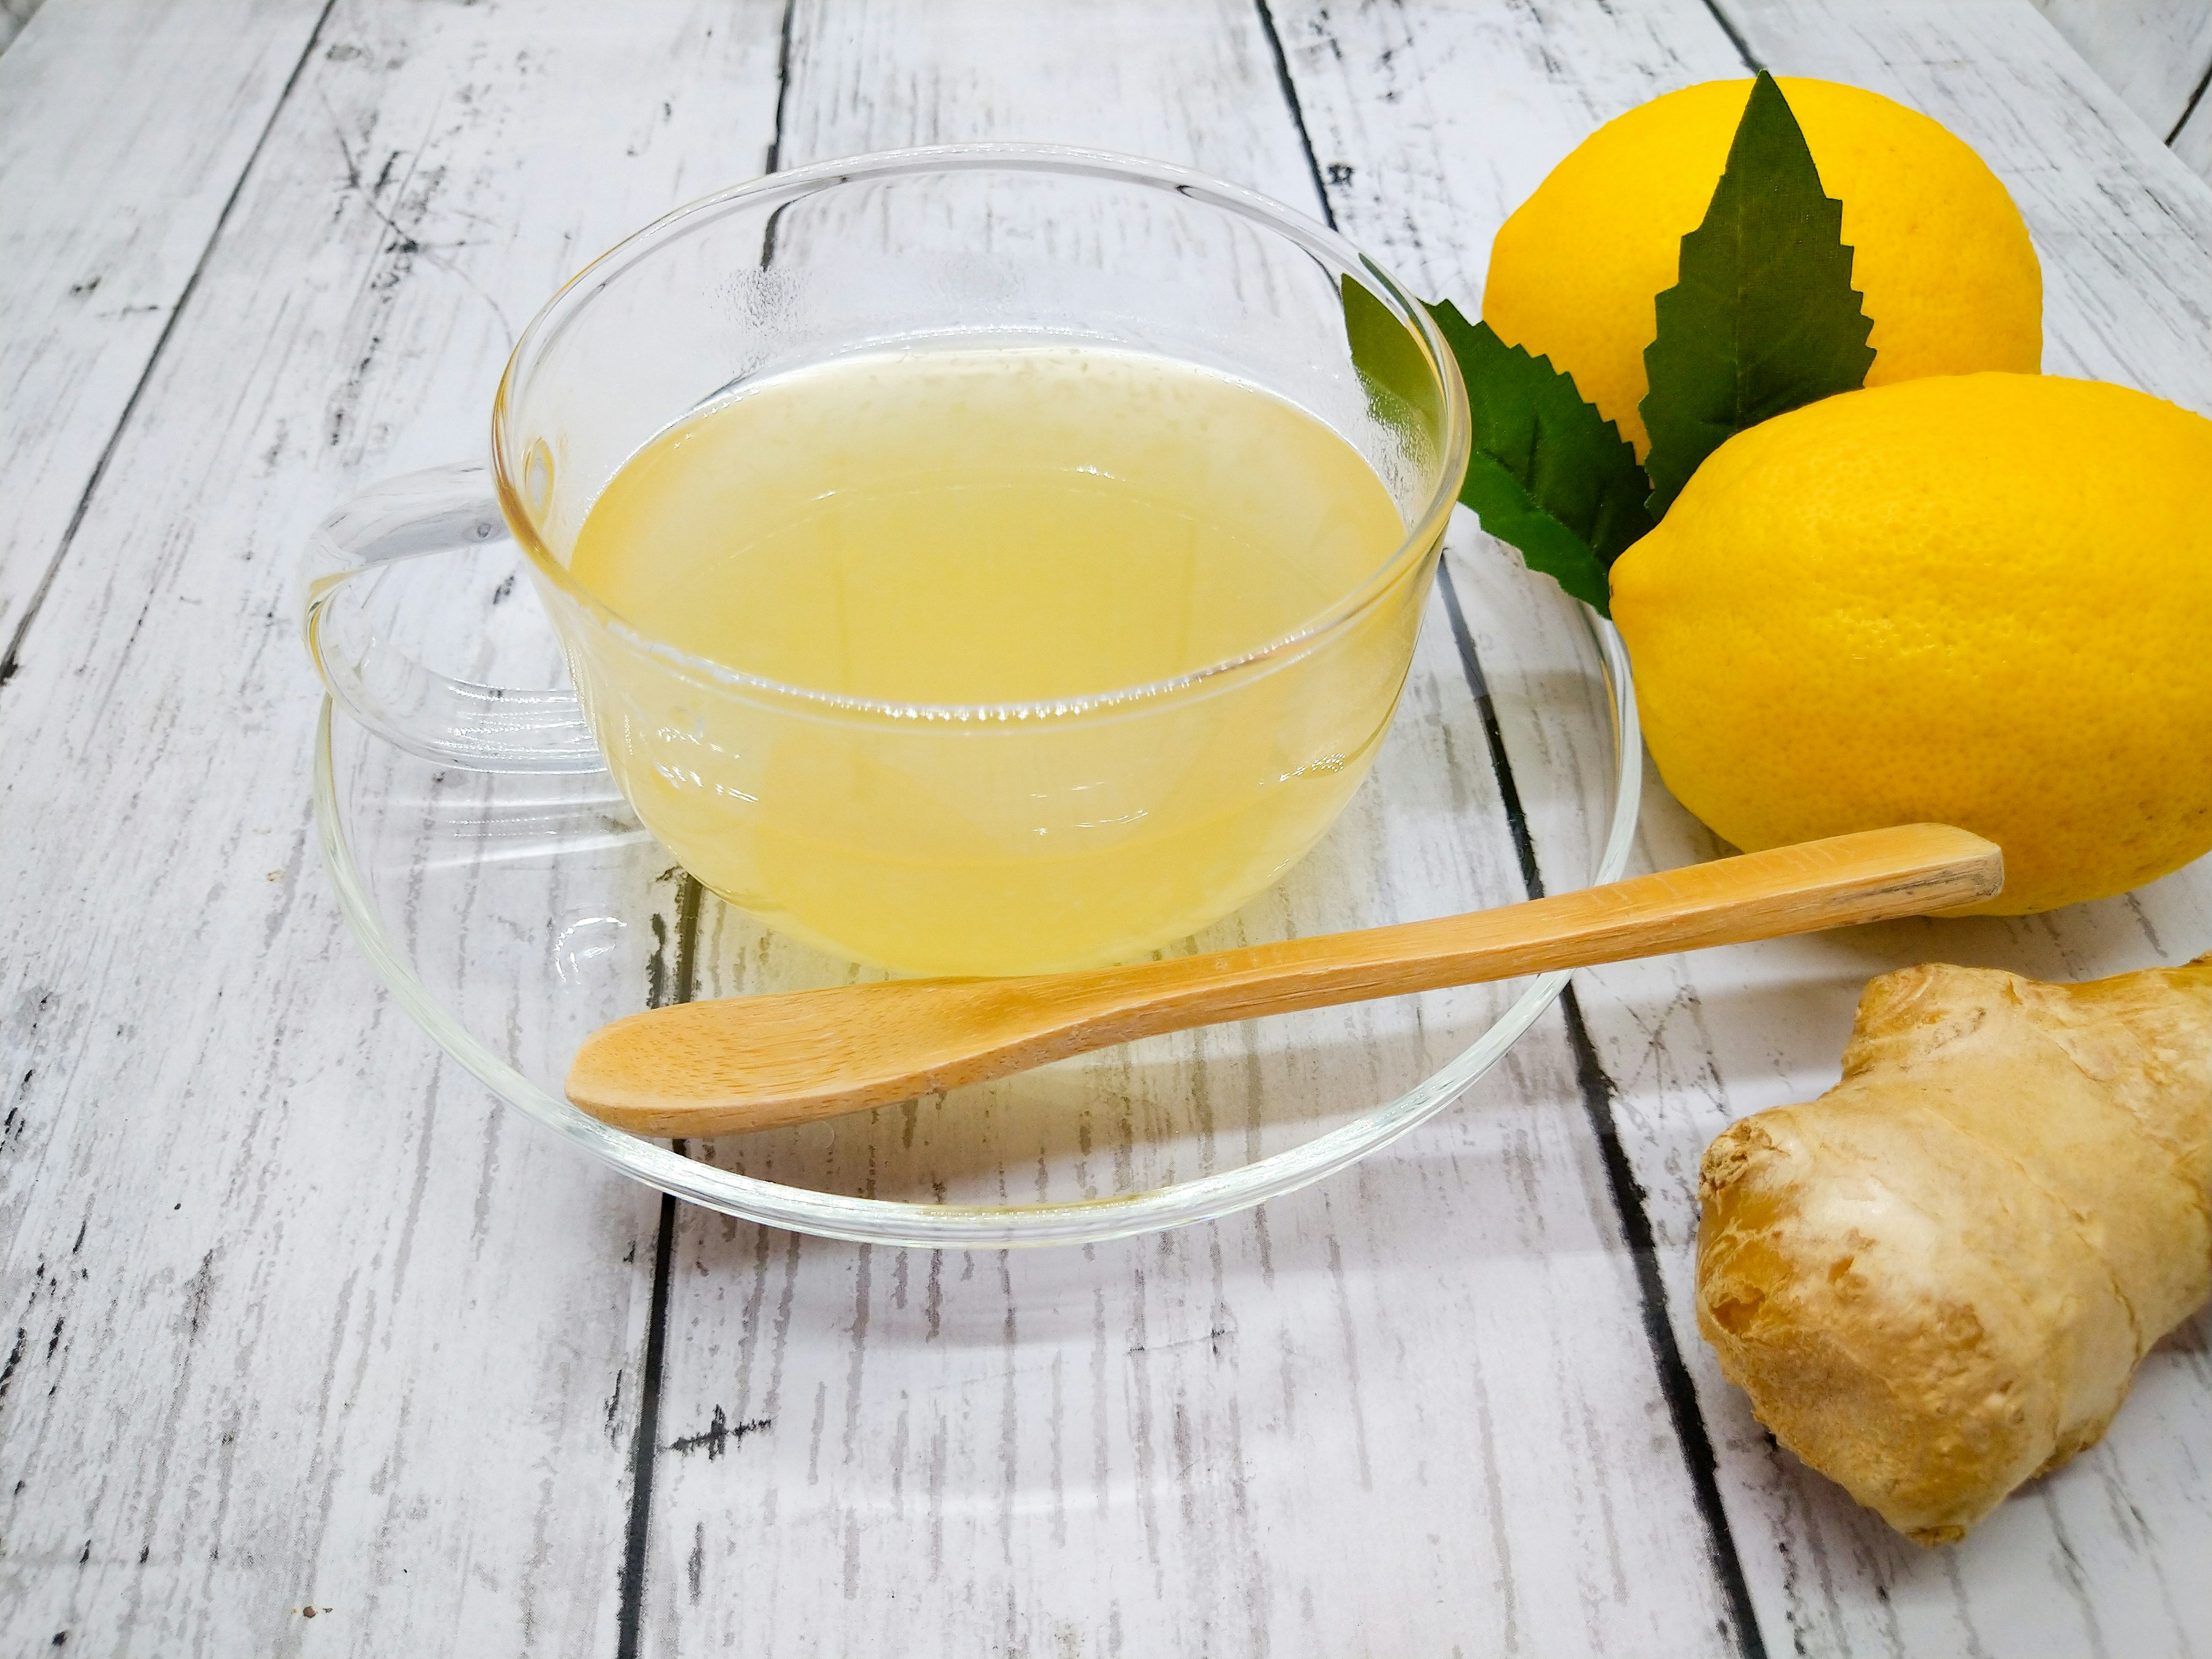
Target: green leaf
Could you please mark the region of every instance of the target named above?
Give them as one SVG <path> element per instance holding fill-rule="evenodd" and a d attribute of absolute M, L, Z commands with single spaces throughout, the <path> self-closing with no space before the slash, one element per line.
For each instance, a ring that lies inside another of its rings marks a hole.
<path fill-rule="evenodd" d="M 1472 324 L 1447 300 L 1430 308 L 1457 361 L 1469 395 L 1474 450 L 1460 499 L 1478 514 L 1486 532 L 1520 550 L 1529 568 L 1552 575 L 1568 593 L 1608 615 L 1608 572 L 1613 561 L 1653 526 L 1644 504 L 1650 484 L 1618 428 L 1581 397 L 1571 376 L 1519 347 L 1508 347 L 1486 323 Z"/>
<path fill-rule="evenodd" d="M 1650 512 L 1662 516 L 1705 457 L 1737 431 L 1821 398 L 1861 386 L 1875 357 L 1861 295 L 1851 287 L 1852 249 L 1841 240 L 1842 204 L 1825 194 L 1804 137 L 1778 83 L 1763 71 L 1753 86 L 1706 216 L 1682 241 L 1678 284 L 1656 296 L 1657 332 L 1644 355 L 1650 390 L 1639 407 L 1651 442 L 1645 464 L 1653 486 Z"/>
<path fill-rule="evenodd" d="M 1418 337 L 1401 318 L 1364 286 L 1347 274 L 1340 278 L 1341 301 L 1352 361 L 1365 385 L 1371 409 L 1379 419 L 1402 426 L 1412 415 L 1436 409 L 1436 380 Z"/>

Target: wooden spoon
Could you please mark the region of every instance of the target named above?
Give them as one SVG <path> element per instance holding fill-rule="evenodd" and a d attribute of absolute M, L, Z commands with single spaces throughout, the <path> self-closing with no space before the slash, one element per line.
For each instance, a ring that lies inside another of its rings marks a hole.
<path fill-rule="evenodd" d="M 670 1006 L 617 1020 L 592 1034 L 578 1051 L 565 1086 L 571 1101 L 605 1121 L 641 1134 L 685 1138 L 755 1131 L 873 1107 L 1022 1070 L 1091 1049 L 1188 1027 L 1948 909 L 1996 895 L 2003 882 L 1999 848 L 1961 829 L 1924 823 L 1855 834 L 1735 857 L 1463 915 L 1099 969 L 1005 979 L 914 979 Z"/>

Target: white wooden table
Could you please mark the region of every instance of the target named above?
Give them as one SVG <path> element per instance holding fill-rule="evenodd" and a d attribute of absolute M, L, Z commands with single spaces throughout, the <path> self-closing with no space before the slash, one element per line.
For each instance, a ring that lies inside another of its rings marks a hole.
<path fill-rule="evenodd" d="M 1695 1335 L 1688 1297 L 1698 1152 L 1734 1116 L 1826 1086 L 1864 978 L 1934 955 L 2069 978 L 2185 959 L 2212 945 L 2212 871 L 2202 864 L 2128 898 L 2017 922 L 1906 925 L 1594 972 L 1463 1104 L 1347 1176 L 1216 1225 L 1076 1252 L 939 1256 L 830 1244 L 691 1212 L 592 1165 L 507 1114 L 390 1006 L 342 927 L 312 848 L 306 764 L 318 696 L 291 620 L 295 550 L 336 498 L 374 477 L 471 453 L 515 327 L 583 258 L 676 202 L 781 164 L 917 143 L 995 136 L 1080 142 L 1185 161 L 1329 217 L 1429 291 L 1479 301 L 1486 246 L 1506 211 L 1594 125 L 1668 87 L 1762 64 L 1862 82 L 1929 111 L 1979 148 L 2014 191 L 2045 263 L 2050 369 L 2122 380 L 2212 412 L 2212 193 L 2023 1 L 1419 0 L 49 0 L 0 60 L 0 1636 L 9 1654 L 1015 1655 L 2203 1655 L 2212 1650 L 2212 1329 L 2202 1316 L 2154 1352 L 2108 1439 L 1943 1553 L 1905 1545 L 1769 1442 Z M 1664 867 L 1713 847 L 1651 781 L 1640 861 Z M 1540 706 L 1506 679 L 1493 689 L 1508 760 L 1545 765 Z M 1464 527 L 1450 556 L 1474 580 L 1504 556 Z"/>

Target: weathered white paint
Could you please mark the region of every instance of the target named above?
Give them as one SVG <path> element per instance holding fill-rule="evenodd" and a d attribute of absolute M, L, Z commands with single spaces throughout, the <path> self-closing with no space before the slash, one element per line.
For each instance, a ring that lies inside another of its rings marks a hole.
<path fill-rule="evenodd" d="M 2212 8 L 2201 0 L 2032 0 L 2057 31 L 2142 119 L 2161 142 L 2172 134 L 2212 66 Z"/>
<path fill-rule="evenodd" d="M 612 1652 L 657 1204 L 503 1115 L 380 1000 L 311 866 L 302 773 L 313 694 L 289 623 L 292 554 L 308 525 L 351 482 L 472 451 L 510 331 L 580 258 L 675 201 L 761 168 L 775 131 L 782 8 L 769 3 L 557 8 L 343 0 L 325 23 L 211 250 L 206 242 L 301 48 L 173 58 L 225 95 L 172 100 L 157 156 L 197 155 L 197 195 L 94 168 L 51 211 L 55 237 L 134 214 L 167 307 L 208 257 L 127 422 L 115 429 L 160 331 L 123 347 L 44 321 L 52 429 L 9 397 L 8 456 L 73 511 L 112 435 L 115 449 L 0 697 L 0 896 L 18 931 L 0 959 L 0 1626 L 12 1647 L 109 1652 Z M 1725 1613 L 1561 1021 L 1540 1025 L 1465 1106 L 1335 1182 L 1217 1225 L 1086 1252 L 953 1257 L 855 1249 L 684 1213 L 676 1238 L 642 1610 L 645 1649 L 804 1652 L 1725 1652 Z M 2186 956 L 2212 940 L 2212 880 L 2196 869 L 2125 901 L 2025 923 L 1905 927 L 1606 971 L 1580 999 L 1659 1243 L 1675 1334 L 1722 1453 L 1721 1487 L 1770 1650 L 2035 1653 L 2201 1651 L 2204 1615 L 2185 1587 L 2207 1542 L 2205 1323 L 2161 1349 L 2106 1443 L 1948 1554 L 1913 1552 L 1765 1443 L 1683 1317 L 1697 1152 L 1732 1116 L 1824 1085 L 1866 975 L 1937 952 L 2067 977 Z M 1741 68 L 1702 3 L 1282 6 L 1275 18 L 1334 211 L 1400 270 L 1473 303 L 1495 223 L 1589 126 L 1665 87 Z M 787 161 L 941 137 L 1051 137 L 1150 151 L 1311 204 L 1313 185 L 1259 14 L 1238 5 L 800 3 L 791 12 L 781 152 Z M 2022 8 L 1923 4 L 1730 15 L 1778 65 L 1863 80 L 1927 106 L 1984 149 L 2021 198 L 2051 273 L 2051 357 L 2206 405 L 2206 198 Z M 1372 880 L 1410 910 L 1482 902 L 1516 878 L 1472 702 L 1435 627 L 1385 763 L 1436 781 L 1421 822 L 1379 822 L 1369 802 L 1254 926 L 1319 925 L 1367 848 L 1398 849 Z M 1564 639 L 1506 555 L 1462 529 L 1451 561 L 1543 846 L 1574 840 L 1542 776 L 1599 764 L 1548 715 Z M 99 6 L 58 0 L 0 66 L 0 168 L 137 59 L 117 44 L 52 58 L 49 106 L 9 93 L 17 59 Z M 1659 866 L 1714 850 L 1654 783 L 1644 855 Z M 0 599 L 66 527 L 46 508 L 0 561 Z M 747 964 L 710 928 L 702 989 L 738 988 Z M 1132 1109 L 1176 1104 L 1173 1066 L 1132 1083 Z M 470 917 L 435 915 L 425 934 L 466 949 Z M 455 602 L 489 617 L 488 580 Z"/>
<path fill-rule="evenodd" d="M 2206 413 L 2212 406 L 2212 188 L 2124 118 L 2118 97 L 2032 14 L 2008 0 L 1917 0 L 1916 3 L 1802 0 L 1744 0 L 1728 8 L 1757 51 L 1780 65 L 1868 84 L 1936 116 L 1977 148 L 2007 185 L 2027 221 L 2043 263 L 2045 290 L 2045 371 L 2124 381 Z"/>
<path fill-rule="evenodd" d="M 435 7 L 368 0 L 332 10 L 160 356 L 0 697 L 0 888 L 20 929 L 0 958 L 6 1132 L 0 1176 L 0 1358 L 17 1343 L 0 1415 L 0 1624 L 9 1650 L 141 1654 L 611 1653 L 657 1200 L 517 1124 L 386 1004 L 337 919 L 311 843 L 304 770 L 318 696 L 292 622 L 297 549 L 318 516 L 358 480 L 481 449 L 491 389 L 516 324 L 591 252 L 708 185 L 757 172 L 773 127 L 779 9 L 711 4 Z M 155 144 L 240 167 L 269 115 L 228 96 L 173 100 L 203 126 Z M 118 62 L 90 47 L 52 67 L 55 107 L 94 103 Z M 76 453 L 78 492 L 119 410 L 87 398 L 51 446 Z M 85 181 L 88 224 L 139 211 L 131 185 Z M 0 154 L 32 143 L 0 104 Z M 58 0 L 24 44 L 65 20 Z"/>
<path fill-rule="evenodd" d="M 1992 1654 L 2201 1651 L 2212 1631 L 2200 1565 L 2212 1553 L 2212 1500 L 2201 1480 L 2212 1427 L 2212 1323 L 2201 1315 L 2147 1360 L 2136 1394 L 2102 1443 L 2009 1504 L 1951 1555 L 1923 1555 L 1774 1453 L 1731 1393 L 1705 1377 L 1716 1432 L 1747 1453 L 1767 1503 L 1797 1516 L 1802 1529 L 1791 1559 L 1791 1623 L 1829 1646 L 1890 1640 L 1918 1655 L 1978 1642 Z M 1778 67 L 1861 82 L 1927 111 L 1977 146 L 2012 188 L 2042 254 L 2046 282 L 2046 369 L 2116 380 L 2212 412 L 2212 190 L 2113 114 L 2111 94 L 2029 17 L 1998 4 L 1826 5 L 1773 3 L 1729 7 L 1755 52 Z M 1656 1200 L 1671 1187 L 1680 1240 L 1687 1246 L 1696 1148 L 1721 1120 L 1826 1086 L 1860 982 L 1870 973 L 1932 957 L 2004 967 L 2050 979 L 2081 979 L 2189 958 L 2212 946 L 2212 861 L 2203 860 L 2130 896 L 2027 919 L 1891 925 L 1841 939 L 1719 954 L 1653 970 L 1606 970 L 1597 983 L 1613 994 L 1607 1059 L 1650 1122 L 1638 1161 Z M 1655 857 L 1687 856 L 1711 839 L 1668 802 L 1646 821 Z M 1704 1036 L 1705 1054 L 1685 1065 L 1673 1032 Z M 1687 1250 L 1676 1250 L 1675 1306 L 1686 1307 Z"/>
<path fill-rule="evenodd" d="M 794 1239 L 691 1212 L 678 1239 L 648 1584 L 647 1650 L 763 1652 L 1318 1653 L 1708 1651 L 1723 1616 L 1675 1438 L 1638 1329 L 1637 1300 L 1557 1019 L 1547 1020 L 1462 1109 L 1325 1188 L 1211 1226 L 1085 1251 L 942 1257 Z M 1315 184 L 1258 15 L 1249 7 L 1158 3 L 1132 7 L 799 6 L 781 153 L 793 161 L 896 143 L 1015 137 L 1098 145 L 1186 162 L 1315 210 Z M 1355 902 L 1409 916 L 1520 897 L 1520 878 L 1473 701 L 1440 609 L 1431 623 L 1376 789 L 1287 886 L 1218 931 L 1313 931 Z M 1191 1128 L 1194 1109 L 1233 1113 L 1248 1075 L 1273 1099 L 1310 1093 L 1317 1115 L 1374 1102 L 1421 1051 L 1439 1060 L 1497 991 L 1430 1003 L 1425 1029 L 1377 1009 L 1373 1042 L 1352 1054 L 1287 1051 L 1267 1027 L 1189 1034 L 1133 1051 L 1117 1097 L 1066 1099 L 1058 1119 L 1010 1099 L 950 1149 L 1025 1183 L 1086 1107 L 1099 1142 Z M 853 1127 L 841 1165 L 892 1190 L 922 1188 L 945 1131 L 906 1152 L 897 1113 Z M 703 994 L 738 992 L 762 969 L 744 930 L 702 951 Z M 768 1138 L 716 1152 L 759 1169 Z"/>
<path fill-rule="evenodd" d="M 1714 1431 L 1729 1515 L 1770 1650 L 2049 1654 L 2190 1651 L 2204 1640 L 2204 1611 L 2185 1587 L 2212 1538 L 2205 1499 L 2191 1483 L 2212 1419 L 2203 1319 L 2153 1356 L 2140 1390 L 2105 1444 L 2005 1510 L 1958 1551 L 1921 1553 L 1771 1445 L 1698 1341 L 1687 1310 L 1698 1157 L 1712 1133 L 1742 1112 L 1811 1096 L 1832 1082 L 1858 987 L 1873 972 L 1939 955 L 2067 979 L 2185 957 L 2212 943 L 2212 873 L 2200 865 L 2130 899 L 2026 921 L 1903 925 L 1598 970 L 1583 977 L 1579 1001 L 1616 1094 L 1615 1117 L 1648 1200 L 1675 1326 Z M 1923 105 L 1983 149 L 2015 191 L 2047 261 L 2051 368 L 2106 372 L 2204 407 L 2208 347 L 2197 290 L 2208 278 L 2203 191 L 2130 124 L 2115 136 L 2112 97 L 2032 15 L 2011 7 L 1941 4 L 1814 7 L 1726 8 L 1756 52 L 1778 69 L 1859 82 Z M 1534 179 L 1477 163 L 1506 52 L 1489 18 L 1442 6 L 1283 9 L 1295 77 L 1321 155 L 1356 150 L 1378 163 L 1365 192 L 1358 174 L 1333 195 L 1346 223 L 1408 264 L 1425 258 L 1444 291 L 1474 297 L 1489 234 Z M 1714 855 L 1718 847 L 1653 781 L 1646 793 L 1644 858 L 1654 868 Z M 1717 29 L 1699 57 L 1686 24 L 1666 33 L 1662 84 L 1743 70 Z M 1510 744 L 1525 769 L 1546 742 L 1541 701 L 1500 699 Z M 1553 138 L 1553 155 L 1648 89 L 1630 86 Z M 1494 684 L 1510 684 L 1514 638 L 1483 640 Z M 1524 75 L 1507 96 L 1522 122 L 1539 79 Z M 1665 27 L 1641 8 L 1609 28 Z"/>
<path fill-rule="evenodd" d="M 81 0 L 54 5 L 35 28 L 0 55 L 0 408 L 5 408 L 9 441 L 0 451 L 0 497 L 10 504 L 0 524 L 0 653 L 4 653 L 69 534 L 93 473 L 208 245 L 216 226 L 323 9 L 323 0 L 214 0 L 185 8 L 150 0 Z"/>

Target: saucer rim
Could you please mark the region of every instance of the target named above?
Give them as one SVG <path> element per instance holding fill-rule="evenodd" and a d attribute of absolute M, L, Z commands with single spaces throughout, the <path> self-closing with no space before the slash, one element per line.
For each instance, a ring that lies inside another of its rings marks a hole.
<path fill-rule="evenodd" d="M 1302 1188 L 1380 1150 L 1449 1106 L 1492 1068 L 1557 999 L 1571 975 L 1564 970 L 1540 975 L 1472 1042 L 1407 1091 L 1313 1139 L 1248 1164 L 1139 1193 L 1052 1205 L 967 1206 L 851 1197 L 787 1186 L 721 1169 L 602 1122 L 536 1083 L 485 1046 L 441 1006 L 386 934 L 343 830 L 333 756 L 334 702 L 325 693 L 318 719 L 313 766 L 313 806 L 322 856 L 349 927 L 399 1006 L 451 1055 L 504 1103 L 629 1178 L 685 1201 L 743 1219 L 840 1241 L 905 1248 L 981 1249 L 1099 1243 L 1214 1219 Z M 1612 623 L 1577 604 L 1598 651 L 1612 708 L 1616 760 L 1611 823 L 1590 885 L 1620 879 L 1632 852 L 1642 794 L 1642 741 L 1626 649 Z"/>

